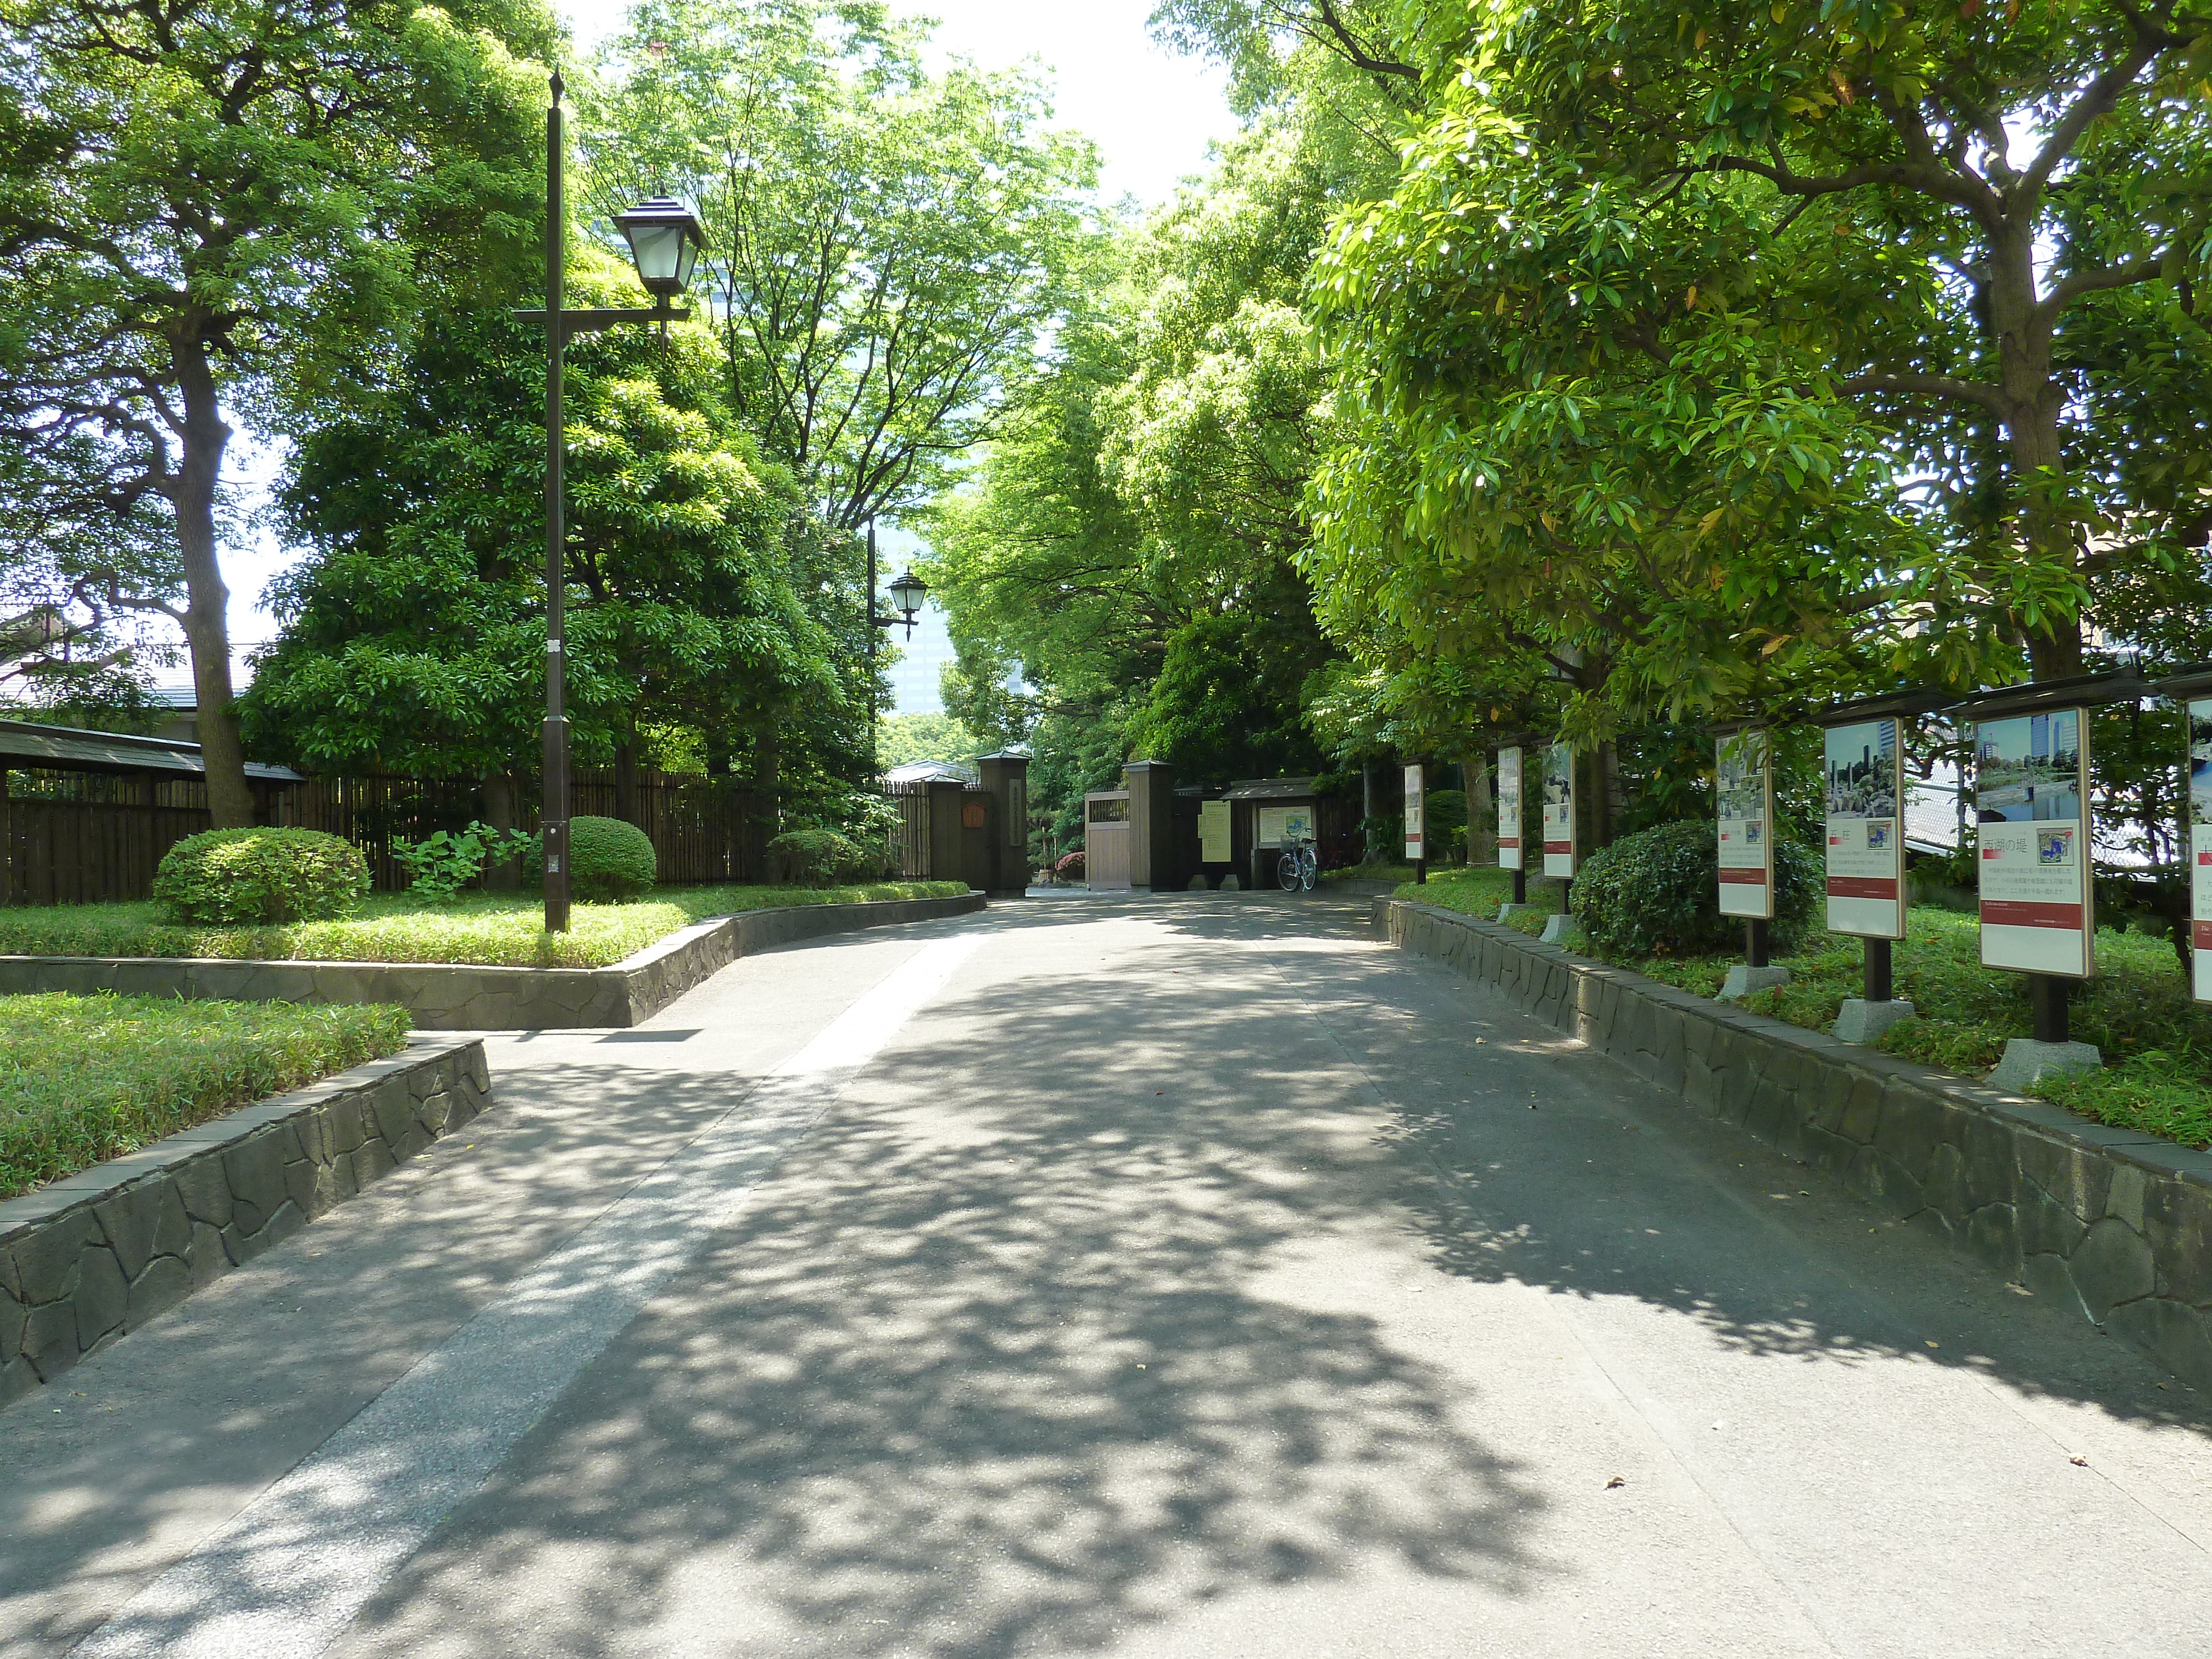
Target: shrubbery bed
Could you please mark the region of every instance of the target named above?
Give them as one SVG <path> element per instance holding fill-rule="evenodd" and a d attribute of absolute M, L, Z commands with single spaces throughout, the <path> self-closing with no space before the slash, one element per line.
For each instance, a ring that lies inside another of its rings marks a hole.
<path fill-rule="evenodd" d="M 12 1196 L 138 1148 L 184 1127 L 404 1048 L 410 1023 L 406 1011 L 387 1005 L 319 1006 L 49 994 L 0 998 L 0 1198 Z"/>
<path fill-rule="evenodd" d="M 2095 938 L 2099 974 L 2079 991 L 2070 1015 L 2074 1037 L 2100 1046 L 2106 1069 L 2039 1084 L 2031 1091 L 2094 1120 L 2200 1147 L 2212 1146 L 2212 1008 L 2194 1003 L 2170 943 L 2147 936 L 2101 929 Z M 1913 1001 L 1920 1017 L 1892 1028 L 1881 1044 L 1888 1052 L 1978 1076 L 1996 1064 L 2007 1039 L 2033 1034 L 2024 975 L 1981 967 L 1974 917 L 1918 905 L 1911 913 L 1909 938 L 1896 945 L 1893 959 L 1895 995 Z M 1844 1000 L 1861 993 L 1863 957 L 1861 940 L 1814 928 L 1775 962 L 1792 969 L 1791 983 L 1746 998 L 1744 1006 L 1809 1029 L 1830 1030 Z M 1435 874 L 1425 885 L 1401 884 L 1395 897 L 1492 919 L 1510 890 L 1510 872 L 1480 868 Z M 1701 995 L 1715 995 L 1741 950 L 1691 956 L 1656 956 L 1613 950 L 1592 942 L 1593 955 Z M 1558 884 L 1532 879 L 1528 894 L 1540 912 L 1507 923 L 1533 934 L 1559 904 Z"/>
<path fill-rule="evenodd" d="M 610 966 L 681 927 L 710 916 L 775 907 L 956 896 L 969 890 L 958 882 L 891 882 L 836 887 L 717 886 L 659 889 L 647 897 L 623 902 L 575 904 L 570 933 L 548 935 L 542 929 L 542 900 L 532 894 L 468 894 L 453 905 L 429 907 L 407 895 L 373 895 L 348 917 L 282 926 L 237 927 L 173 924 L 151 902 L 0 909 L 0 954 L 417 963 L 590 968 Z"/>

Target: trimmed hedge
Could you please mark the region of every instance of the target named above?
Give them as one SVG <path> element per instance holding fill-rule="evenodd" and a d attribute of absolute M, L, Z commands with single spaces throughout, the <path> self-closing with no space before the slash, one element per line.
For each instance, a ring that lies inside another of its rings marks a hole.
<path fill-rule="evenodd" d="M 337 836 L 303 829 L 255 828 L 209 830 L 174 843 L 160 862 L 150 891 L 173 920 L 185 922 L 278 924 L 338 916 L 350 911 L 368 891 L 372 878 L 361 850 Z"/>
<path fill-rule="evenodd" d="M 853 841 L 833 830 L 815 828 L 790 830 L 770 840 L 766 848 L 771 880 L 811 885 L 858 879 L 872 872 L 868 858 Z"/>
<path fill-rule="evenodd" d="M 586 816 L 570 819 L 569 844 L 572 893 L 579 899 L 595 902 L 630 898 L 649 892 L 657 880 L 657 854 L 645 831 L 621 819 Z"/>
<path fill-rule="evenodd" d="M 1720 915 L 1717 836 L 1711 819 L 1666 823 L 1628 836 L 1589 855 L 1575 877 L 1572 904 L 1579 924 L 1593 943 L 1607 950 L 1638 956 L 1681 957 L 1723 951 L 1741 939 L 1741 919 Z M 1786 949 L 1802 933 L 1821 900 L 1825 888 L 1824 860 L 1815 850 L 1784 836 L 1776 841 L 1776 912 L 1771 940 L 1776 950 Z"/>

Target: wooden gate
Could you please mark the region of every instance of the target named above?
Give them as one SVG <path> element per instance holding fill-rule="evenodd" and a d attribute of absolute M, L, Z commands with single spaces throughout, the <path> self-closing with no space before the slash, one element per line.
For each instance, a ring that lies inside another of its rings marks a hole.
<path fill-rule="evenodd" d="M 1087 794 L 1085 802 L 1086 884 L 1094 890 L 1130 890 L 1133 848 L 1127 790 Z"/>

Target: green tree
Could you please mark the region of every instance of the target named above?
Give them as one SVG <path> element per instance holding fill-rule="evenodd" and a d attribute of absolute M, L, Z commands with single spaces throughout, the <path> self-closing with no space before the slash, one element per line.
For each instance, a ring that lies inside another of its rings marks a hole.
<path fill-rule="evenodd" d="M 261 662 L 246 704 L 254 736 L 318 770 L 381 766 L 411 774 L 484 776 L 501 794 L 535 768 L 544 694 L 542 336 L 499 311 L 460 309 L 429 320 L 391 392 L 358 417 L 330 423 L 306 441 L 282 496 L 290 528 L 314 550 L 275 591 L 284 635 Z M 712 336 L 693 325 L 673 330 L 667 346 L 643 329 L 582 337 L 571 348 L 568 422 L 569 691 L 576 753 L 617 769 L 618 792 L 642 762 L 688 732 L 723 767 L 746 735 L 792 716 L 801 703 L 843 704 L 826 636 L 793 593 L 793 542 L 806 528 L 796 487 L 728 421 Z"/>
<path fill-rule="evenodd" d="M 1425 93 L 1397 216 L 1331 273 L 1338 304 L 1419 294 L 1430 331 L 1397 347 L 1407 371 L 1455 371 L 1478 305 L 1516 319 L 1573 303 L 1583 351 L 1608 368 L 1637 356 L 1689 380 L 1709 375 L 1716 353 L 1755 366 L 1767 404 L 1821 422 L 1845 453 L 1881 455 L 1940 522 L 1953 570 L 1982 592 L 1953 591 L 1950 606 L 2024 642 L 2039 677 L 2076 672 L 2083 663 L 2079 616 L 2126 627 L 2095 607 L 2111 574 L 2201 561 L 2208 521 L 2194 465 L 2154 453 L 2201 438 L 2203 358 L 2197 303 L 2212 216 L 2203 70 L 2212 21 L 2181 5 L 2065 0 L 2039 7 L 1831 5 L 1794 0 L 1754 11 L 1613 0 L 1558 8 L 1495 9 L 1456 0 L 1419 0 L 1405 15 Z M 1709 441 L 1710 398 L 1663 421 L 1679 442 Z"/>
<path fill-rule="evenodd" d="M 234 708 L 216 519 L 221 468 L 234 410 L 269 416 L 328 394 L 354 357 L 406 319 L 412 275 L 425 248 L 519 228 L 532 195 L 532 118 L 511 52 L 548 57 L 556 37 L 548 12 L 527 0 L 475 0 L 439 10 L 392 0 L 275 0 L 246 8 L 198 0 L 0 0 L 0 422 L 12 442 L 53 458 L 88 437 L 100 447 L 88 489 L 126 518 L 156 502 L 173 536 L 174 570 L 149 583 L 118 566 L 110 602 L 166 612 L 182 627 L 191 650 L 211 811 L 217 826 L 252 822 Z"/>
<path fill-rule="evenodd" d="M 853 0 L 647 0 L 601 60 L 599 88 L 587 96 L 591 195 L 611 215 L 643 190 L 675 188 L 696 198 L 714 245 L 702 268 L 720 326 L 735 407 L 775 456 L 793 468 L 827 524 L 848 532 L 928 499 L 992 431 L 1007 394 L 1030 376 L 1039 343 L 1066 312 L 1090 234 L 1083 197 L 1095 181 L 1095 157 L 1085 140 L 1048 128 L 1045 94 L 1025 73 L 988 75 L 957 64 L 933 76 L 921 64 L 926 25 L 891 20 L 884 4 Z"/>

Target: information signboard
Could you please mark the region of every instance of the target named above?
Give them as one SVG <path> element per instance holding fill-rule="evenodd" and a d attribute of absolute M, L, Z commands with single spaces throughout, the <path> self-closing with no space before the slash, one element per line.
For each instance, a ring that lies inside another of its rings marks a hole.
<path fill-rule="evenodd" d="M 1554 744 L 1546 749 L 1541 803 L 1542 820 L 1543 873 L 1546 877 L 1571 879 L 1576 872 L 1576 800 L 1574 755 L 1568 744 Z"/>
<path fill-rule="evenodd" d="M 1517 870 L 1524 868 L 1522 785 L 1523 750 L 1518 746 L 1500 750 L 1498 764 L 1498 859 L 1499 868 Z"/>
<path fill-rule="evenodd" d="M 1405 801 L 1404 806 L 1405 856 L 1408 860 L 1419 860 L 1425 857 L 1424 829 L 1425 794 L 1424 769 L 1420 764 L 1407 765 L 1404 772 Z"/>
<path fill-rule="evenodd" d="M 2087 759 L 2083 710 L 2075 708 L 1981 721 L 1975 728 L 1975 800 L 1978 822 L 1981 961 L 1987 966 L 2061 976 L 2087 977 L 2094 972 L 2094 915 L 2087 809 Z"/>
<path fill-rule="evenodd" d="M 1772 797 L 1770 737 L 1756 727 L 1719 738 L 1717 747 L 1717 849 L 1720 914 L 1752 919 L 1771 919 L 1773 915 Z"/>
<path fill-rule="evenodd" d="M 1232 804 L 1225 799 L 1200 802 L 1199 822 L 1201 863 L 1209 865 L 1225 864 L 1231 861 L 1233 813 Z"/>
<path fill-rule="evenodd" d="M 1902 722 L 1893 716 L 1832 726 L 1825 733 L 1826 926 L 1834 933 L 1878 939 L 1903 939 L 1906 914 L 1903 824 Z"/>
<path fill-rule="evenodd" d="M 2190 858 L 2191 872 L 2191 927 L 2193 994 L 2197 1000 L 2212 1001 L 2212 700 L 2190 700 L 2187 704 L 2189 735 Z"/>
<path fill-rule="evenodd" d="M 1256 846 L 1285 847 L 1297 841 L 1314 839 L 1314 809 L 1310 805 L 1303 805 L 1293 806 L 1261 806 L 1256 811 L 1255 841 Z"/>

